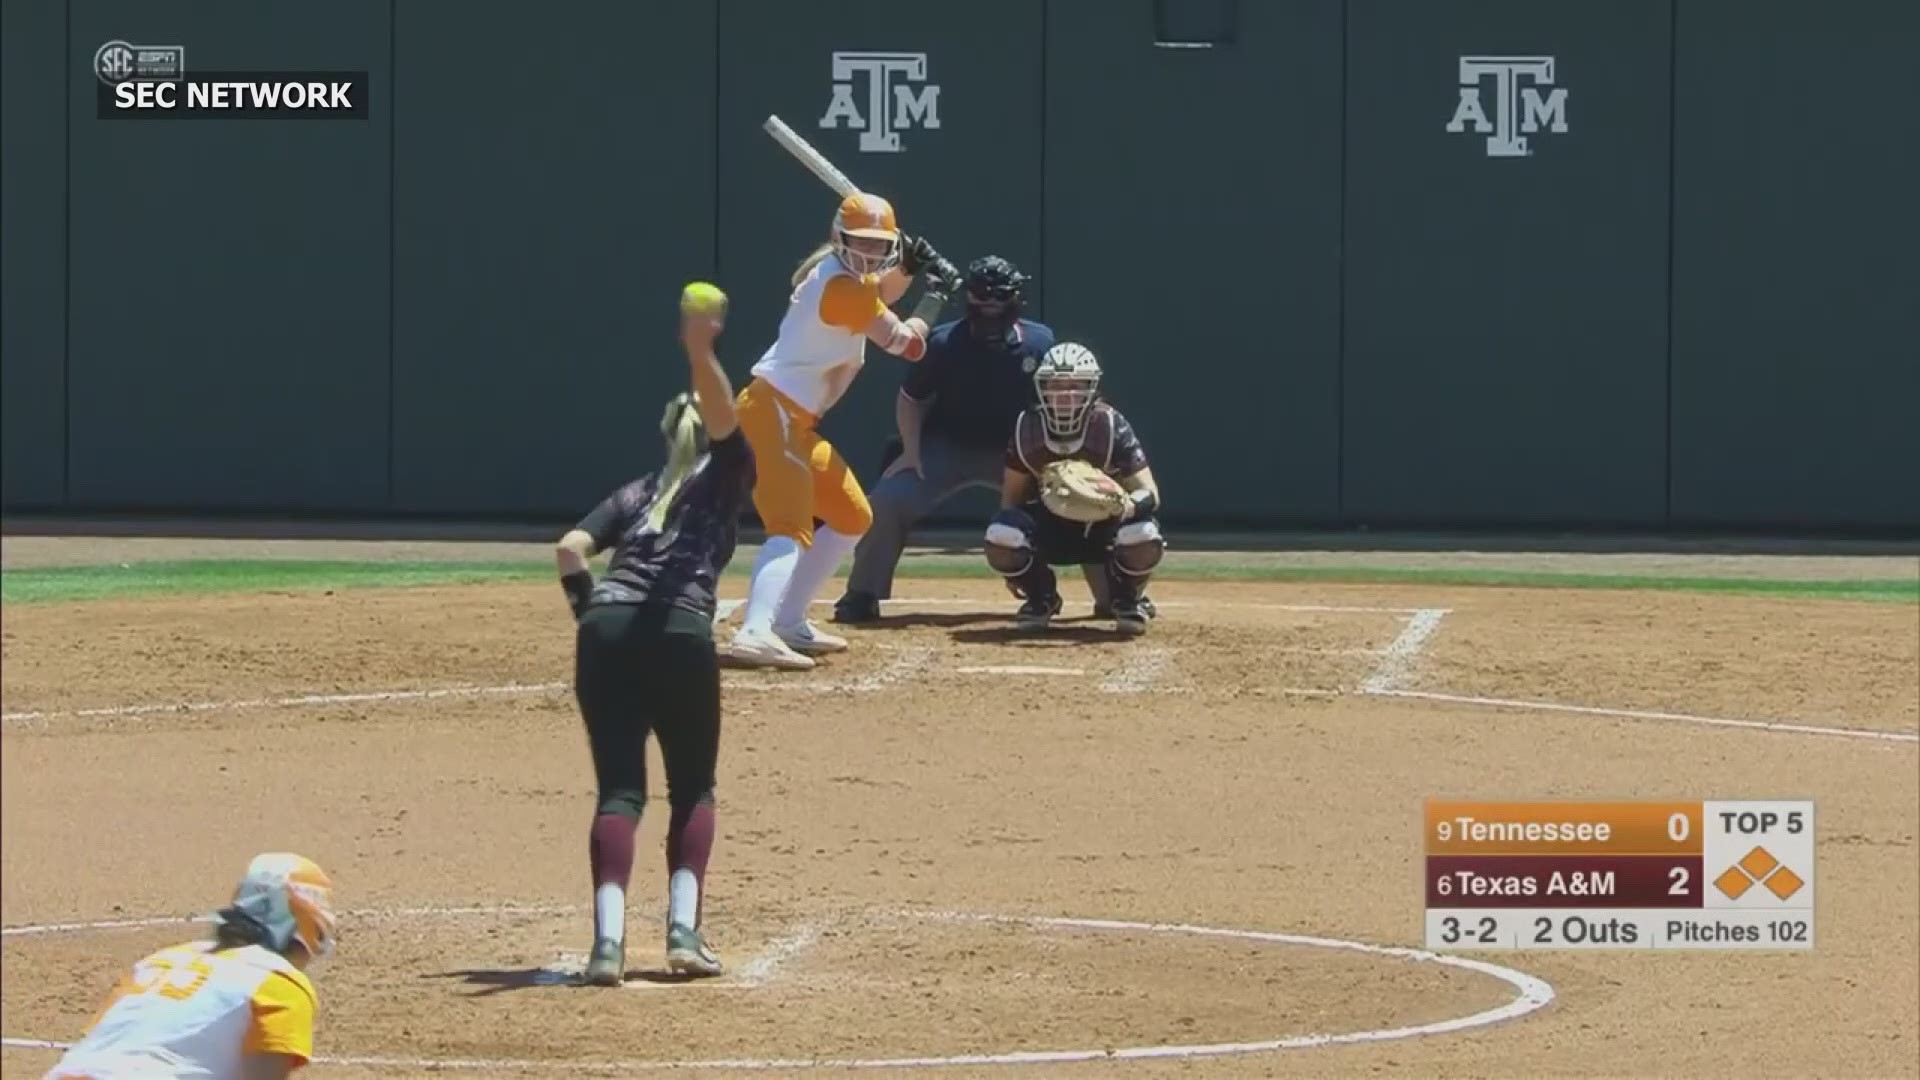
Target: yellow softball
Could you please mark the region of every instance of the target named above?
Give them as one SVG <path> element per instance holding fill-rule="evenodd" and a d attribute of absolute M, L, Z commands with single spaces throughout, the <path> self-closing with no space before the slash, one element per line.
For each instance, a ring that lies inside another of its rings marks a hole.
<path fill-rule="evenodd" d="M 717 317 L 724 313 L 728 300 L 726 295 L 719 287 L 707 282 L 694 282 L 687 285 L 683 290 L 680 303 L 682 312 L 686 314 L 697 314 L 712 317 Z"/>

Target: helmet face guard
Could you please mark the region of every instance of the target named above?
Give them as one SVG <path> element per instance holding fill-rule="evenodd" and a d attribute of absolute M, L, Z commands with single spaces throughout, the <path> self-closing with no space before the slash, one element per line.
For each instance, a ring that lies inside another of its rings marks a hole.
<path fill-rule="evenodd" d="M 1098 398 L 1099 375 L 1080 375 L 1036 376 L 1042 407 L 1043 417 L 1049 437 L 1057 441 L 1073 441 L 1083 436 L 1092 409 Z"/>
<path fill-rule="evenodd" d="M 899 263 L 901 256 L 901 245 L 897 234 L 887 235 L 874 230 L 837 230 L 833 242 L 835 254 L 848 270 L 862 276 L 879 276 Z"/>
<path fill-rule="evenodd" d="M 887 200 L 867 193 L 856 193 L 845 197 L 836 212 L 829 238 L 835 255 L 850 272 L 863 276 L 877 276 L 897 265 L 902 255 L 900 234 L 893 208 Z"/>
<path fill-rule="evenodd" d="M 969 265 L 965 282 L 966 318 L 970 329 L 978 338 L 995 338 L 1004 336 L 1018 320 L 1025 303 L 1025 288 L 1030 279 L 1006 259 L 996 256 L 988 256 L 976 260 Z"/>
<path fill-rule="evenodd" d="M 1034 379 L 1049 440 L 1058 443 L 1074 443 L 1084 435 L 1093 407 L 1098 401 L 1101 370 L 1095 355 L 1083 345 L 1068 342 L 1055 345 L 1049 350 L 1036 369 Z"/>

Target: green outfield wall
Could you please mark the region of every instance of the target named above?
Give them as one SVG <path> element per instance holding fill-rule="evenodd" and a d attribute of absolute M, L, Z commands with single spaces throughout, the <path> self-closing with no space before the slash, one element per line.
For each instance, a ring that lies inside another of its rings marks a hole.
<path fill-rule="evenodd" d="M 777 326 L 793 265 L 823 233 L 834 199 L 759 129 L 776 112 L 955 258 L 1004 254 L 1035 275 L 1034 313 L 1102 356 L 1111 393 L 1144 436 L 1173 521 L 1260 526 L 1920 531 L 1920 175 L 1920 4 L 1878 0 L 984 0 L 960 7 L 876 1 L 362 0 L 271 6 L 252 0 L 7 0 L 2 17 L 0 389 L 6 510 L 565 518 L 657 459 L 658 406 L 685 378 L 672 337 L 676 289 L 693 277 L 718 280 L 735 299 L 723 359 L 740 381 Z M 99 55 L 108 41 L 182 48 L 188 71 L 365 71 L 371 92 L 365 119 L 101 118 Z M 877 352 L 825 429 L 872 483 L 903 366 Z"/>

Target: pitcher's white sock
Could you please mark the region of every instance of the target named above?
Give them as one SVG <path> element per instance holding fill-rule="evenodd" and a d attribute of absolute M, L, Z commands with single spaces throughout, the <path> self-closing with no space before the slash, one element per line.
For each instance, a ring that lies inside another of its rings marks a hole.
<path fill-rule="evenodd" d="M 608 938 L 618 941 L 624 941 L 624 926 L 625 904 L 624 890 L 619 884 L 608 882 L 597 887 L 595 894 L 596 938 Z"/>
<path fill-rule="evenodd" d="M 816 531 L 812 546 L 800 555 L 792 571 L 786 594 L 779 604 L 774 625 L 781 627 L 798 627 L 804 623 L 811 604 L 820 590 L 837 569 L 840 563 L 857 545 L 859 537 L 843 534 L 824 526 Z"/>
<path fill-rule="evenodd" d="M 802 554 L 797 539 L 787 536 L 769 536 L 760 549 L 753 570 L 748 599 L 742 617 L 742 630 L 771 631 L 775 615 Z"/>
<path fill-rule="evenodd" d="M 669 895 L 670 899 L 669 924 L 697 929 L 700 893 L 699 883 L 691 869 L 683 867 L 674 870 L 670 878 Z"/>

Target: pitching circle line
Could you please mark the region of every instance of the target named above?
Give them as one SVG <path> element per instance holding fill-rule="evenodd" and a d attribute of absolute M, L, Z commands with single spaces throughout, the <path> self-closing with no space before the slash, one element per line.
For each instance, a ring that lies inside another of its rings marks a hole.
<path fill-rule="evenodd" d="M 1516 1019 L 1545 1007 L 1556 997 L 1552 985 L 1537 977 L 1492 963 L 1418 949 L 1296 934 L 1180 924 L 1081 918 L 1004 915 L 906 909 L 876 912 L 889 917 L 1139 934 L 1170 934 L 1342 950 L 1473 971 L 1506 982 L 1517 994 L 1505 1004 L 1467 1016 L 1402 1027 L 1243 1042 L 859 1059 L 738 1059 L 728 1060 L 573 1062 L 503 1059 L 440 1059 L 352 1055 L 315 1057 L 314 1063 L 366 1067 L 591 1073 L 685 1070 L 790 1071 L 809 1069 L 895 1069 L 1050 1064 L 1096 1061 L 1197 1059 L 1399 1040 L 1461 1031 Z M 412 907 L 349 912 L 360 918 L 569 913 L 580 910 L 577 906 L 534 905 L 497 905 L 469 907 Z M 0 929 L 0 938 L 205 922 L 206 916 L 171 916 L 155 918 L 27 925 Z M 0 1047 L 61 1050 L 71 1045 L 49 1040 L 0 1036 Z"/>

